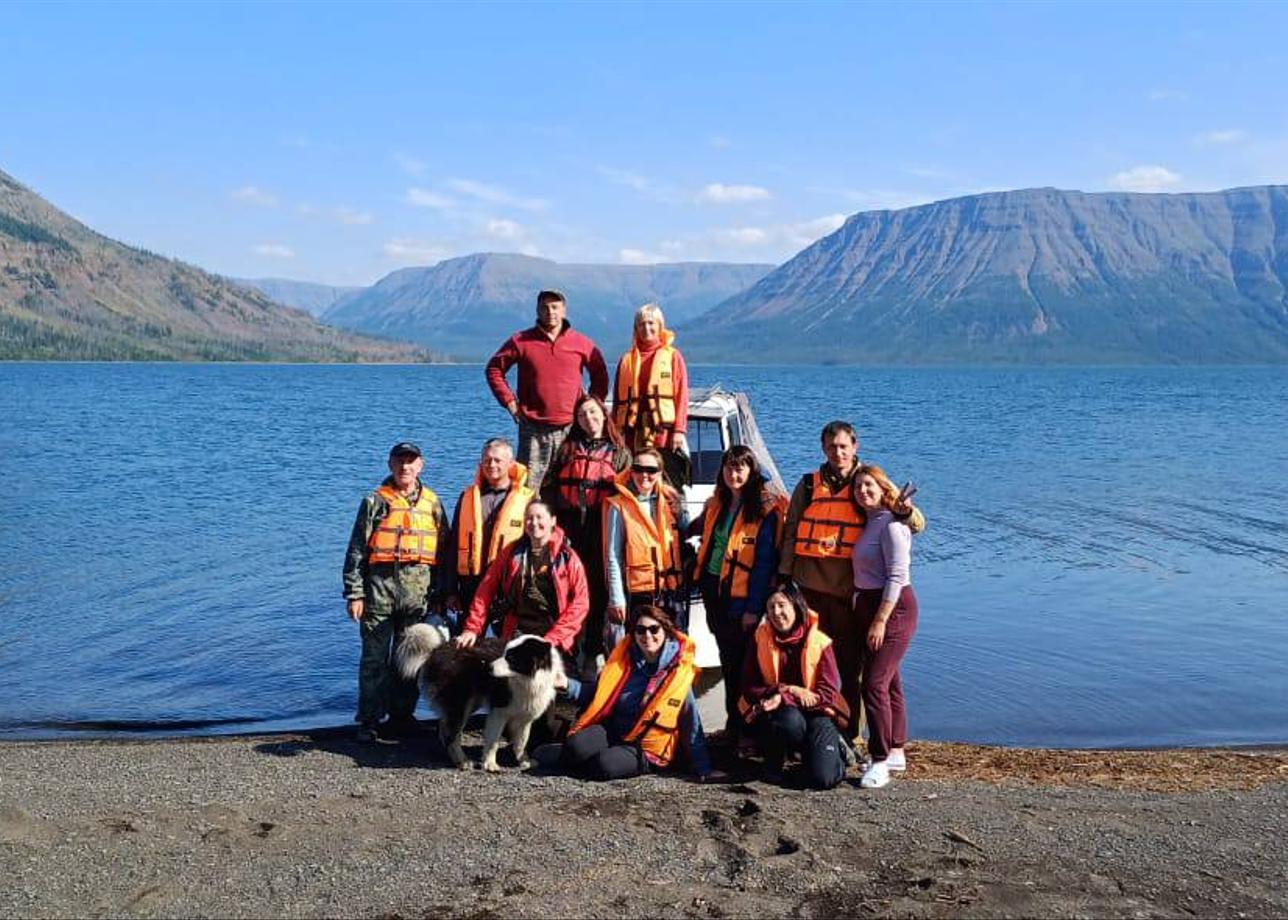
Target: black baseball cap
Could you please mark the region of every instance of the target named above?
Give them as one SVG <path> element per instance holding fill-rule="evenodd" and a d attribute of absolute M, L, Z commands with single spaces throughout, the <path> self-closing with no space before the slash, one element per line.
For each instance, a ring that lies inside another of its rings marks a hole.
<path fill-rule="evenodd" d="M 421 449 L 416 444 L 409 442 L 399 442 L 392 447 L 389 453 L 389 458 L 392 459 L 398 456 L 409 454 L 419 457 L 423 456 Z"/>

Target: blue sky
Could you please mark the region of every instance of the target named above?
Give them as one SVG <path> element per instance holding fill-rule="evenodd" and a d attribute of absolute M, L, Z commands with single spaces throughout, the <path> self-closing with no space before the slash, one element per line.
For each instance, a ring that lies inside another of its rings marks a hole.
<path fill-rule="evenodd" d="M 1048 185 L 1086 190 L 1186 191 L 1288 181 L 1288 4 L 668 4 L 42 4 L 0 6 L 0 167 L 102 233 L 227 274 L 365 285 L 396 268 L 478 251 L 523 251 L 563 261 L 782 261 L 856 211 L 903 206 L 987 190 Z"/>

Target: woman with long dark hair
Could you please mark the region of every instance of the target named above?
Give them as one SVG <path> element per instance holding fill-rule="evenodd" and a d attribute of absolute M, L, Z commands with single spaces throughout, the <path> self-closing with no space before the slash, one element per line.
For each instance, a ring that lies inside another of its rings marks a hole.
<path fill-rule="evenodd" d="M 586 394 L 579 399 L 574 410 L 574 424 L 551 464 L 541 488 L 542 498 L 554 508 L 557 522 L 583 562 L 589 583 L 590 601 L 589 613 L 581 638 L 582 673 L 592 673 L 596 668 L 597 657 L 606 652 L 603 641 L 604 612 L 609 599 L 604 576 L 603 500 L 615 491 L 615 480 L 630 464 L 630 454 L 604 404 L 598 397 Z"/>
<path fill-rule="evenodd" d="M 770 489 L 751 448 L 738 444 L 725 452 L 714 492 L 689 530 L 702 534 L 693 576 L 703 599 L 708 627 L 717 641 L 723 673 L 728 735 L 732 741 L 739 733 L 738 704 L 743 658 L 751 634 L 758 624 L 779 562 L 778 536 L 787 500 Z"/>

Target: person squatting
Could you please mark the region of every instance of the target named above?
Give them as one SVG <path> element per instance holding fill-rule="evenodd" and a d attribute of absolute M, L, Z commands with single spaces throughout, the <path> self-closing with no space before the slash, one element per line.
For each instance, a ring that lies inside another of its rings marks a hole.
<path fill-rule="evenodd" d="M 517 424 L 516 442 L 499 436 L 484 440 L 474 480 L 460 492 L 450 519 L 437 493 L 421 482 L 425 454 L 414 442 L 400 441 L 388 451 L 388 476 L 361 501 L 344 559 L 344 598 L 361 637 L 356 739 L 371 744 L 413 732 L 418 688 L 394 667 L 399 641 L 412 624 L 429 621 L 459 650 L 485 647 L 484 637 L 542 636 L 562 659 L 557 700 L 534 727 L 532 758 L 538 768 L 593 779 L 618 779 L 660 772 L 684 773 L 706 782 L 727 777 L 712 764 L 718 750 L 744 775 L 758 769 L 765 780 L 825 789 L 836 787 L 866 750 L 859 785 L 878 789 L 907 768 L 907 713 L 900 666 L 918 626 L 918 605 L 911 578 L 912 537 L 925 528 L 925 516 L 879 466 L 860 462 L 858 433 L 849 422 L 831 421 L 820 430 L 821 466 L 802 476 L 789 496 L 780 493 L 749 446 L 735 444 L 723 452 L 711 496 L 691 521 L 682 495 L 692 472 L 687 435 L 689 392 L 686 365 L 658 304 L 636 310 L 632 343 L 617 365 L 610 410 L 607 366 L 595 342 L 571 328 L 565 295 L 549 289 L 538 294 L 536 323 L 506 340 L 486 366 L 486 383 Z M 720 652 L 724 729 L 707 738 L 695 695 L 700 673 L 689 618 L 693 597 L 701 597 L 705 625 Z M 517 394 L 505 376 L 517 364 Z"/>

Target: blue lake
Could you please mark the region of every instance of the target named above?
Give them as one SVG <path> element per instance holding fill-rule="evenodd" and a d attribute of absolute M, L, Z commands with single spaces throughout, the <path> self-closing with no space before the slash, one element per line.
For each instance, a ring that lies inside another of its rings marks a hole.
<path fill-rule="evenodd" d="M 913 574 L 923 618 L 904 670 L 914 737 L 1057 746 L 1275 743 L 1288 736 L 1288 368 L 906 369 L 695 367 L 694 382 L 748 390 L 766 439 L 788 484 L 819 463 L 818 430 L 829 418 L 851 418 L 861 431 L 861 456 L 917 483 L 930 528 L 914 544 Z M 347 723 L 353 716 L 358 640 L 339 594 L 343 550 L 359 499 L 382 477 L 388 445 L 410 437 L 428 451 L 425 481 L 452 502 L 471 474 L 481 440 L 513 429 L 486 389 L 481 367 L 0 364 L 0 735 L 16 737 L 161 724 L 176 732 L 254 731 Z"/>

